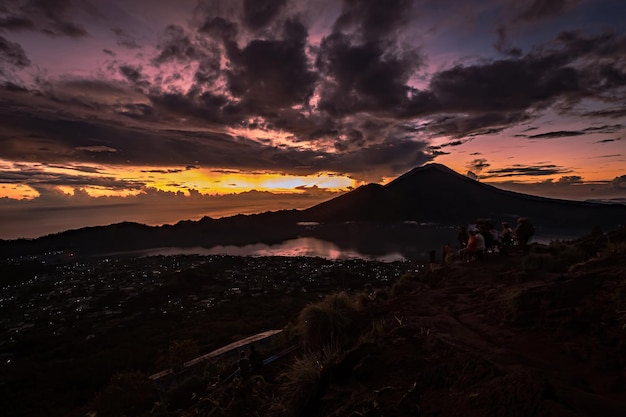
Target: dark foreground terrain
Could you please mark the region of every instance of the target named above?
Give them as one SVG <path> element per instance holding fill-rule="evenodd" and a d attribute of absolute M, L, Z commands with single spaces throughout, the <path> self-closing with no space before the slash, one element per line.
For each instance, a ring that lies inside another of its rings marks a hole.
<path fill-rule="evenodd" d="M 303 309 L 298 318 L 295 354 L 262 371 L 264 378 L 208 385 L 185 406 L 170 415 L 190 415 L 328 416 L 396 416 L 623 416 L 626 409 L 626 229 L 608 235 L 598 235 L 570 243 L 555 243 L 547 246 L 533 245 L 530 255 L 512 254 L 506 257 L 493 254 L 480 261 L 465 263 L 454 261 L 445 265 L 435 265 L 431 272 L 404 274 L 392 288 L 358 296 L 334 295 Z"/>
<path fill-rule="evenodd" d="M 569 272 L 521 271 L 511 268 L 519 259 L 490 258 L 481 264 L 463 264 L 446 267 L 434 272 L 425 280 L 409 280 L 388 300 L 376 304 L 371 310 L 372 320 L 383 320 L 389 327 L 379 341 L 358 346 L 328 369 L 327 379 L 320 383 L 319 392 L 309 406 L 311 411 L 303 414 L 314 416 L 592 416 L 623 416 L 626 408 L 626 259 L 624 253 L 592 260 Z"/>
<path fill-rule="evenodd" d="M 529 254 L 487 255 L 483 260 L 465 263 L 453 258 L 422 271 L 407 267 L 399 278 L 380 280 L 370 279 L 368 289 L 353 286 L 363 269 L 346 281 L 345 292 L 320 296 L 273 295 L 266 313 L 255 303 L 239 305 L 234 299 L 207 315 L 194 316 L 219 319 L 219 323 L 203 322 L 205 329 L 219 333 L 223 344 L 230 319 L 240 337 L 271 328 L 267 319 L 283 317 L 289 322 L 278 340 L 263 350 L 264 358 L 289 349 L 289 353 L 261 369 L 260 374 L 244 379 L 232 374 L 238 367 L 232 359 L 209 361 L 163 382 L 148 379 L 149 372 L 173 365 L 172 347 L 184 345 L 191 348 L 188 354 L 200 355 L 215 347 L 213 338 L 187 322 L 178 330 L 172 322 L 160 329 L 173 335 L 170 339 L 197 338 L 169 346 L 170 356 L 142 372 L 132 367 L 115 374 L 90 401 L 83 398 L 72 411 L 49 410 L 12 402 L 15 411 L 29 409 L 32 415 L 83 415 L 94 410 L 100 416 L 308 416 L 367 417 L 393 416 L 624 416 L 626 405 L 626 228 L 569 242 L 532 246 Z M 59 371 L 58 377 L 69 385 L 20 397 L 27 402 L 50 401 L 49 396 L 62 395 L 76 387 Z M 126 333 L 127 348 L 116 355 L 142 356 L 131 348 L 143 346 Z M 3 394 L 19 393 L 20 386 L 3 385 Z M 127 329 L 143 336 L 141 325 Z M 167 333 L 151 340 L 166 343 Z M 201 278 L 197 273 L 210 270 L 195 268 L 194 280 Z M 71 369 L 72 361 L 65 359 L 63 365 Z M 51 363 L 57 361 L 52 353 L 47 359 Z M 350 276 L 343 270 L 336 277 Z M 28 385 L 26 375 L 19 382 Z"/>

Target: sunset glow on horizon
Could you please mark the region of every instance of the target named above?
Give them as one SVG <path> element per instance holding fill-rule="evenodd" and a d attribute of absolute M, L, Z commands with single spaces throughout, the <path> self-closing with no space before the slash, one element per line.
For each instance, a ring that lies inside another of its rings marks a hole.
<path fill-rule="evenodd" d="M 621 0 L 534 0 L 459 2 L 304 0 L 182 0 L 174 3 L 154 0 L 37 2 L 10 0 L 0 8 L 0 238 L 30 237 L 74 227 L 131 219 L 157 224 L 207 215 L 226 215 L 312 206 L 370 182 L 385 184 L 415 167 L 433 162 L 444 164 L 459 173 L 508 190 L 556 198 L 626 202 L 626 84 L 624 4 Z"/>

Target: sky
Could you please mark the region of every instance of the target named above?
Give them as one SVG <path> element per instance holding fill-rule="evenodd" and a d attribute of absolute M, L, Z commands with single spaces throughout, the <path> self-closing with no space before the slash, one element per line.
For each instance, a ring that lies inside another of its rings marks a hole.
<path fill-rule="evenodd" d="M 155 225 L 208 216 L 215 217 L 312 206 L 370 182 L 385 183 L 411 169 L 430 162 L 441 163 L 471 178 L 505 189 L 549 197 L 580 200 L 626 200 L 626 1 L 617 0 L 318 0 L 3 0 L 0 4 L 0 239 L 28 238 L 75 228 L 129 221 Z"/>

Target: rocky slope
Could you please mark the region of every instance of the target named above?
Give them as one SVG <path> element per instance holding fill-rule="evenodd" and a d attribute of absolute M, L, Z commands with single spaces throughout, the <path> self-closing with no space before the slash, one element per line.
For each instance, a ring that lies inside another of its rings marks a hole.
<path fill-rule="evenodd" d="M 623 416 L 626 409 L 626 263 L 623 251 L 591 260 L 567 272 L 523 271 L 520 255 L 506 258 L 491 256 L 473 264 L 458 263 L 441 267 L 425 277 L 406 279 L 396 286 L 395 295 L 372 308 L 370 320 L 387 323 L 389 328 L 379 341 L 363 344 L 349 353 L 337 364 L 327 369 L 316 394 L 308 403 L 301 415 L 314 416 L 604 416 Z"/>

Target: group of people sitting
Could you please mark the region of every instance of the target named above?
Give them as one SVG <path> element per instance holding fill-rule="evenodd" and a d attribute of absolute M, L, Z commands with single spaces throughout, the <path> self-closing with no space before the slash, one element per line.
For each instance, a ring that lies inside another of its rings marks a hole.
<path fill-rule="evenodd" d="M 485 253 L 497 252 L 503 255 L 507 255 L 513 247 L 517 246 L 524 254 L 528 253 L 528 243 L 534 232 L 534 228 L 531 222 L 525 217 L 520 217 L 517 221 L 517 226 L 513 230 L 508 222 L 502 222 L 500 230 L 497 230 L 490 221 L 478 221 L 476 224 L 469 227 L 461 226 L 457 237 L 460 249 L 458 253 L 462 260 L 467 261 L 481 259 Z M 446 255 L 444 252 L 444 262 Z"/>

